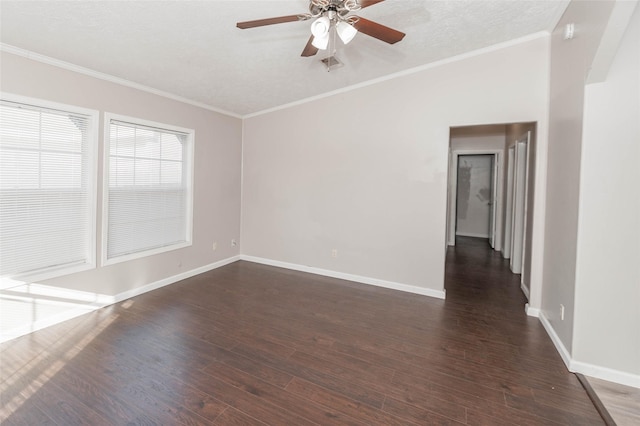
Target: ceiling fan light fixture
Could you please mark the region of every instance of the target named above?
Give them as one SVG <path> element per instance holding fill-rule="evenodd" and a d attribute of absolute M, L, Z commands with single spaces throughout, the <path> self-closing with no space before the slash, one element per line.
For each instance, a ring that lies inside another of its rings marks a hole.
<path fill-rule="evenodd" d="M 349 43 L 354 38 L 358 31 L 355 27 L 344 21 L 339 21 L 336 25 L 336 31 L 338 35 L 342 41 L 345 45 Z"/>
<path fill-rule="evenodd" d="M 356 0 L 346 0 L 343 7 L 348 11 L 351 12 L 360 10 L 362 8 L 358 1 Z"/>
<path fill-rule="evenodd" d="M 318 49 L 322 50 L 326 50 L 328 48 L 329 40 L 329 36 L 327 33 L 327 35 L 320 37 L 314 36 L 312 43 L 312 45 Z"/>
<path fill-rule="evenodd" d="M 326 50 L 329 56 L 334 55 L 336 51 L 336 39 L 339 38 L 344 45 L 349 44 L 358 32 L 390 44 L 394 44 L 402 40 L 406 34 L 383 25 L 360 17 L 351 13 L 385 1 L 383 0 L 308 0 L 309 13 L 246 21 L 237 23 L 236 26 L 241 29 L 247 29 L 291 22 L 311 20 L 310 30 L 312 34 L 301 53 L 302 58 L 316 55 L 319 50 Z M 334 56 L 333 59 L 328 59 L 326 64 L 328 69 L 335 67 L 334 61 L 339 62 Z"/>
<path fill-rule="evenodd" d="M 311 32 L 316 39 L 319 38 L 328 37 L 329 32 L 331 28 L 331 22 L 329 18 L 325 16 L 322 16 L 314 21 L 311 26 Z"/>

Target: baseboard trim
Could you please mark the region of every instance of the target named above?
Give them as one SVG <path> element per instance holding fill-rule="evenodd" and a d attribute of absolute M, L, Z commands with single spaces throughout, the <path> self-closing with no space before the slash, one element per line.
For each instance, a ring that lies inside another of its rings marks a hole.
<path fill-rule="evenodd" d="M 640 388 L 640 375 L 612 369 L 583 362 L 573 359 L 555 331 L 553 327 L 541 310 L 539 313 L 539 319 L 560 355 L 568 370 L 573 373 L 579 373 L 584 375 L 632 387 Z"/>
<path fill-rule="evenodd" d="M 521 282 L 521 283 L 520 287 L 522 291 L 527 299 L 528 300 L 530 300 L 530 292 L 528 287 L 523 283 L 525 282 Z"/>
<path fill-rule="evenodd" d="M 6 331 L 0 334 L 0 343 L 8 341 L 83 315 L 104 307 L 117 303 L 145 293 L 177 282 L 194 276 L 206 272 L 210 271 L 240 260 L 240 256 L 238 255 L 200 267 L 133 289 L 118 294 L 113 296 L 103 295 L 97 295 L 95 302 L 88 303 L 70 309 L 55 315 L 49 317 L 34 321 L 29 324 Z"/>
<path fill-rule="evenodd" d="M 486 234 L 470 233 L 460 232 L 456 232 L 456 236 L 467 237 L 479 238 L 488 239 L 490 235 Z"/>
<path fill-rule="evenodd" d="M 640 389 L 640 375 L 620 371 L 574 360 L 571 361 L 569 370 L 575 373 L 579 373 L 589 377 L 593 377 L 599 379 L 624 385 Z"/>
<path fill-rule="evenodd" d="M 131 290 L 120 293 L 114 296 L 113 302 L 109 304 L 118 303 L 122 301 L 145 293 L 183 280 L 227 265 L 240 260 L 241 256 L 237 255 L 232 257 L 216 262 L 166 278 Z"/>
<path fill-rule="evenodd" d="M 553 327 L 545 315 L 541 310 L 539 313 L 539 319 L 560 355 L 568 370 L 571 371 L 571 356 L 569 352 L 566 348 Z"/>
<path fill-rule="evenodd" d="M 383 280 L 318 268 L 258 257 L 245 255 L 240 255 L 241 260 L 277 267 L 324 276 L 376 286 L 405 292 L 427 296 L 445 300 L 446 294 L 446 290 L 437 290 Z"/>
<path fill-rule="evenodd" d="M 528 316 L 539 318 L 540 316 L 540 309 L 531 307 L 529 303 L 526 303 L 525 306 L 525 311 Z"/>

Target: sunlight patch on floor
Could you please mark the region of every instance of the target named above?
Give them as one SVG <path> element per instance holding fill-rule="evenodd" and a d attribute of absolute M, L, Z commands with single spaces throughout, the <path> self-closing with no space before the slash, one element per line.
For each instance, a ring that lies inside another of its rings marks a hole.
<path fill-rule="evenodd" d="M 3 282 L 3 288 L 0 292 L 0 343 L 18 337 L 54 324 L 95 310 L 115 302 L 114 297 L 100 294 L 33 283 L 26 283 L 14 281 L 12 286 L 7 286 L 6 278 Z"/>
<path fill-rule="evenodd" d="M 112 314 L 102 320 L 94 327 L 85 336 L 81 338 L 75 333 L 71 333 L 64 338 L 59 340 L 49 348 L 44 350 L 35 357 L 29 361 L 26 365 L 21 367 L 4 381 L 0 386 L 0 394 L 6 395 L 8 390 L 13 387 L 20 387 L 20 381 L 22 377 L 26 376 L 29 371 L 43 363 L 51 362 L 46 359 L 51 357 L 54 361 L 41 374 L 24 386 L 19 392 L 14 389 L 11 393 L 15 396 L 8 401 L 3 401 L 2 411 L 0 409 L 0 424 L 4 421 L 19 408 L 43 386 L 52 378 L 71 360 L 85 348 L 90 342 L 120 316 L 117 314 Z M 56 352 L 66 345 L 70 348 L 61 355 L 56 355 Z"/>

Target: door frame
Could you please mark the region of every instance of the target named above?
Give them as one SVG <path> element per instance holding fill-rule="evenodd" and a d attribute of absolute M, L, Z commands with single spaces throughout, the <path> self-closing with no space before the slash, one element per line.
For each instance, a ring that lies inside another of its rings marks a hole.
<path fill-rule="evenodd" d="M 528 166 L 529 140 L 528 134 L 523 137 L 516 140 L 515 145 L 515 160 L 513 166 L 513 186 L 511 236 L 511 245 L 510 268 L 513 273 L 518 274 L 522 273 L 525 240 L 526 236 L 526 222 Z"/>
<path fill-rule="evenodd" d="M 479 149 L 475 150 L 467 149 L 460 149 L 456 150 L 450 149 L 449 181 L 448 190 L 449 198 L 447 225 L 447 246 L 455 246 L 457 207 L 457 180 L 459 156 L 468 155 L 494 155 L 493 172 L 497 179 L 493 179 L 495 187 L 492 190 L 492 217 L 493 223 L 490 227 L 494 233 L 493 237 L 495 250 L 501 250 L 502 237 L 503 209 L 503 204 L 502 197 L 504 181 L 503 170 L 503 160 L 504 150 L 498 149 Z"/>
<path fill-rule="evenodd" d="M 506 192 L 504 224 L 505 222 L 504 231 L 504 236 L 503 240 L 504 242 L 502 254 L 505 259 L 510 259 L 511 255 L 512 228 L 511 224 L 513 215 L 513 203 L 514 181 L 513 177 L 514 172 L 515 152 L 515 145 L 508 148 L 507 157 Z"/>

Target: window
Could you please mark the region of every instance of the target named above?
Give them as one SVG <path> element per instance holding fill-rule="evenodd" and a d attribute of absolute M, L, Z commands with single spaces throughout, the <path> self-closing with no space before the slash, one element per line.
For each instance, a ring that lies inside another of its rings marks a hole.
<path fill-rule="evenodd" d="M 104 212 L 103 258 L 105 264 L 113 263 L 163 252 L 191 245 L 192 201 L 192 172 L 194 131 L 136 119 L 106 114 Z"/>
<path fill-rule="evenodd" d="M 95 267 L 95 235 L 96 153 L 98 112 L 17 96 L 2 94 L 0 102 L 0 273 L 4 282 L 7 278 L 25 280 L 45 279 Z"/>

